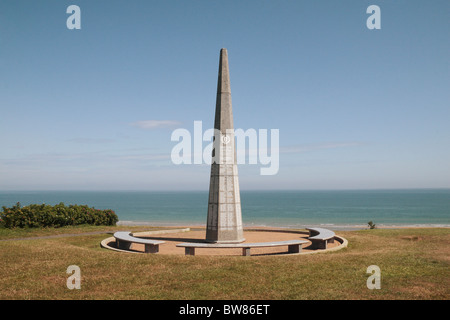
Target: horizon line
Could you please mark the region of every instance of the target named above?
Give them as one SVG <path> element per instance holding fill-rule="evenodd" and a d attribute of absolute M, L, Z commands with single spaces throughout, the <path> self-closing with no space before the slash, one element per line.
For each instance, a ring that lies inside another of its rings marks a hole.
<path fill-rule="evenodd" d="M 115 190 L 101 189 L 66 189 L 62 190 L 56 189 L 20 189 L 6 190 L 0 189 L 0 192 L 68 192 L 208 192 L 208 189 L 196 189 L 192 190 L 178 189 L 162 189 L 158 190 L 148 189 L 119 189 Z M 252 192 L 256 191 L 260 192 L 287 191 L 380 191 L 417 190 L 450 190 L 450 187 L 412 187 L 408 188 L 403 187 L 401 188 L 362 188 L 324 189 L 256 189 L 242 189 L 239 191 L 248 191 Z"/>

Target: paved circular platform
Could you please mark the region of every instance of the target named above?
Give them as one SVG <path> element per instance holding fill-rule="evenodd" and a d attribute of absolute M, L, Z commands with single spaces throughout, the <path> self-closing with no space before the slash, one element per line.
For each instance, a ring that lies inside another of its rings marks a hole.
<path fill-rule="evenodd" d="M 326 250 L 312 250 L 309 248 L 311 243 L 307 239 L 309 235 L 307 231 L 299 231 L 287 229 L 261 228 L 244 229 L 245 243 L 280 241 L 293 240 L 306 240 L 308 243 L 303 244 L 301 254 L 307 254 L 338 250 L 347 246 L 347 240 L 337 235 L 335 243 L 329 243 Z M 177 244 L 185 242 L 203 242 L 205 238 L 206 229 L 194 228 L 179 228 L 145 232 L 140 232 L 132 233 L 135 237 L 166 241 L 159 246 L 159 255 L 169 254 L 172 255 L 185 255 L 185 250 L 181 247 L 176 247 Z M 201 248 L 196 250 L 196 256 L 208 255 L 221 256 L 225 255 L 230 256 L 242 256 L 242 249 L 232 248 Z M 252 256 L 292 255 L 288 251 L 287 246 L 277 247 L 253 248 L 251 251 Z M 144 245 L 140 244 L 132 244 L 130 250 L 117 249 L 114 236 L 101 241 L 101 246 L 105 248 L 121 252 L 132 253 L 144 253 Z"/>

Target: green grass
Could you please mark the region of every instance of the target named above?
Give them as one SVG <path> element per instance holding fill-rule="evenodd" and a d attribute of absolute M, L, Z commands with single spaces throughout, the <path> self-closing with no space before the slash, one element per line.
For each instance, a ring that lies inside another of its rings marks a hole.
<path fill-rule="evenodd" d="M 108 234 L 99 234 L 47 239 L 0 241 L 0 266 L 2 273 L 0 280 L 0 299 L 237 299 L 446 299 L 450 298 L 449 268 L 450 256 L 450 229 L 400 229 L 396 230 L 376 229 L 359 231 L 337 232 L 349 241 L 349 247 L 339 251 L 312 255 L 256 257 L 202 256 L 124 254 L 100 248 L 99 244 Z M 124 227 L 79 227 L 65 229 L 21 231 L 0 230 L 2 239 L 51 234 L 55 232 L 68 233 L 78 233 L 118 229 L 131 229 Z M 81 269 L 81 290 L 69 290 L 66 286 L 68 265 L 78 265 Z M 367 290 L 366 281 L 370 275 L 366 273 L 367 267 L 374 264 L 381 268 L 381 290 Z M 133 227 L 139 232 L 151 228 Z"/>

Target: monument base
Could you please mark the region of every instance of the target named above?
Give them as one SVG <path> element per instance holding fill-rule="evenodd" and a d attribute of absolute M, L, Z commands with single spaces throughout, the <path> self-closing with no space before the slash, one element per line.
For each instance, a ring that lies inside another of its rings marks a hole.
<path fill-rule="evenodd" d="M 223 244 L 230 243 L 241 243 L 245 241 L 245 239 L 243 236 L 243 231 L 242 229 L 234 230 L 219 230 L 215 229 L 207 228 L 206 233 L 205 242 L 210 243 L 225 243 Z"/>
<path fill-rule="evenodd" d="M 236 244 L 244 242 L 246 239 L 244 238 L 240 240 L 212 240 L 206 239 L 205 242 L 209 243 L 226 244 Z"/>

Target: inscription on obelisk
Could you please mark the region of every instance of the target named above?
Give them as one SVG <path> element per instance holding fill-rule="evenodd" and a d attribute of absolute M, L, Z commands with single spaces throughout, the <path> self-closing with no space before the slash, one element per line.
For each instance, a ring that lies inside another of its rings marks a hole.
<path fill-rule="evenodd" d="M 238 243 L 244 241 L 242 223 L 240 196 L 236 155 L 233 119 L 228 61 L 227 49 L 221 49 L 220 54 L 215 117 L 215 122 L 214 126 L 215 130 L 211 169 L 206 236 L 206 241 L 220 243 Z"/>

